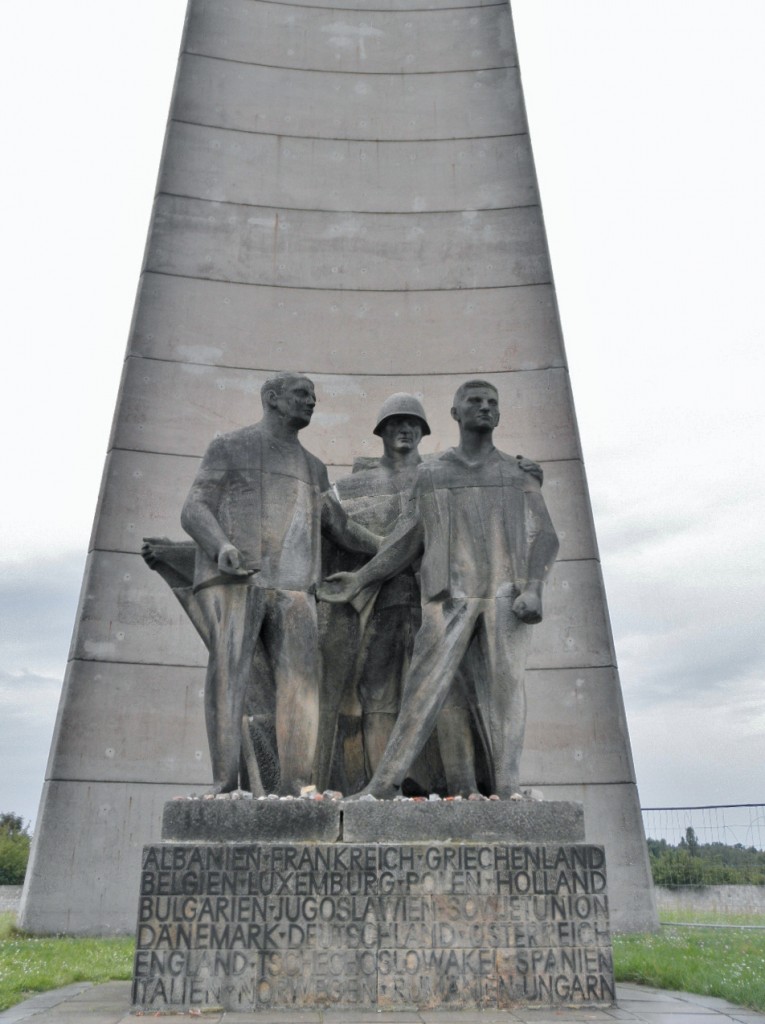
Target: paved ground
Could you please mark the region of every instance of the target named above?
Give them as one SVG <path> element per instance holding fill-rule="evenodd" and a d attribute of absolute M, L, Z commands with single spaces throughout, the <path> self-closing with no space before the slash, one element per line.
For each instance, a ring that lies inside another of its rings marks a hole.
<path fill-rule="evenodd" d="M 502 1024 L 578 1024 L 582 1022 L 608 1024 L 618 1021 L 640 1024 L 765 1024 L 765 1015 L 736 1007 L 720 999 L 659 990 L 620 983 L 617 987 L 618 1006 L 601 1009 L 548 1009 L 508 1011 L 414 1011 L 397 1013 L 366 1011 L 289 1011 L 252 1013 L 175 1013 L 163 1015 L 169 1021 L 202 1020 L 210 1024 L 327 1024 Z M 25 1022 L 29 1024 L 137 1024 L 142 1016 L 156 1019 L 161 1015 L 152 1013 L 132 1015 L 129 1010 L 130 982 L 113 982 L 96 986 L 85 983 L 74 985 L 35 997 L 0 1014 L 2 1024 Z"/>

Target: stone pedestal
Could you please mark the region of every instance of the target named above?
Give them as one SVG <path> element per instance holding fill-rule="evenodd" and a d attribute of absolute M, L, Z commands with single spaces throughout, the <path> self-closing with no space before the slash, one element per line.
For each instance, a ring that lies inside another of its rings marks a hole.
<path fill-rule="evenodd" d="M 409 1007 L 503 1009 L 518 1006 L 609 1004 L 615 1001 L 604 848 L 583 843 L 581 808 L 563 803 L 332 804 L 210 801 L 169 803 L 165 812 L 165 843 L 144 848 L 140 889 L 133 1003 L 144 1010 L 223 1008 L 243 1011 L 306 1007 L 328 1007 L 391 1010 Z M 229 837 L 239 826 L 241 838 L 224 843 L 208 841 L 209 817 Z M 377 841 L 347 837 L 362 832 L 365 815 L 372 829 L 390 819 Z"/>

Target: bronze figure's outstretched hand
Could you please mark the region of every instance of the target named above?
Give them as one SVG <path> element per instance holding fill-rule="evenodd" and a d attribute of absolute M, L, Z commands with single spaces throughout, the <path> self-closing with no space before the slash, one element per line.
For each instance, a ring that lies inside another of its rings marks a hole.
<path fill-rule="evenodd" d="M 156 549 L 157 544 L 154 538 L 144 538 L 144 542 L 141 548 L 141 554 L 145 562 L 151 569 L 156 570 L 159 560 Z M 162 540 L 166 540 L 164 537 Z"/>
<path fill-rule="evenodd" d="M 541 584 L 529 580 L 527 586 L 514 602 L 512 609 L 515 615 L 524 622 L 528 624 L 536 624 L 542 621 L 542 607 Z"/>
<path fill-rule="evenodd" d="M 357 574 L 352 572 L 338 572 L 326 578 L 320 585 L 317 590 L 316 596 L 318 600 L 338 604 L 351 602 L 360 592 L 362 588 L 358 584 Z"/>

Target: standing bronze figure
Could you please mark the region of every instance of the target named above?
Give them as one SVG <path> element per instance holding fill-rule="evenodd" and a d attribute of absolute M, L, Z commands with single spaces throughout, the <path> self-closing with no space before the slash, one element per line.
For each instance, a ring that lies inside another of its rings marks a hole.
<path fill-rule="evenodd" d="M 453 685 L 461 685 L 471 710 L 475 729 L 485 750 L 491 791 L 506 799 L 518 791 L 526 709 L 524 678 L 530 626 L 541 621 L 543 585 L 558 551 L 558 541 L 541 493 L 540 474 L 529 471 L 526 461 L 499 451 L 493 446 L 493 433 L 499 421 L 498 391 L 488 382 L 473 380 L 462 385 L 455 395 L 451 413 L 460 428 L 460 444 L 419 467 L 409 508 L 375 558 L 354 573 L 337 573 L 322 586 L 319 596 L 329 601 L 351 601 L 370 585 L 395 576 L 421 557 L 422 625 L 416 637 L 410 666 L 404 681 L 400 714 L 373 777 L 365 791 L 379 798 L 397 795 L 408 768 L 425 743 Z"/>
<path fill-rule="evenodd" d="M 314 384 L 304 375 L 283 374 L 265 381 L 261 391 L 264 418 L 258 423 L 216 438 L 209 446 L 183 508 L 181 524 L 197 544 L 193 591 L 206 628 L 209 656 L 205 695 L 206 724 L 213 771 L 213 793 L 230 792 L 238 787 L 242 743 L 241 722 L 258 643 L 262 644 L 275 689 L 275 727 L 281 794 L 294 794 L 312 779 L 318 725 L 320 664 L 315 592 L 321 576 L 321 532 L 349 550 L 374 553 L 379 538 L 349 520 L 331 489 L 324 464 L 299 444 L 298 433 L 310 423 L 316 402 Z"/>

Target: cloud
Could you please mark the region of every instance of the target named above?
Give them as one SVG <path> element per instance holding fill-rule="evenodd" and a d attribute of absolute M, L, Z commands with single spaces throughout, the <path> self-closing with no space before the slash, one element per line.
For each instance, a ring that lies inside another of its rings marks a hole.
<path fill-rule="evenodd" d="M 0 566 L 0 711 L 0 812 L 11 811 L 22 815 L 26 821 L 34 821 L 41 791 L 76 612 L 85 558 L 83 552 L 68 552 L 55 557 L 39 558 L 33 565 L 28 561 L 6 559 Z"/>
<path fill-rule="evenodd" d="M 714 437 L 702 432 L 691 442 L 681 428 L 682 445 L 670 433 L 664 447 L 651 444 L 622 453 L 602 446 L 588 466 L 599 546 L 641 800 L 644 806 L 756 802 L 762 799 L 761 780 L 752 766 L 761 766 L 765 749 L 765 590 L 765 546 L 761 542 L 765 510 L 765 479 L 750 469 L 758 463 L 746 458 L 753 437 Z"/>
<path fill-rule="evenodd" d="M 35 821 L 62 683 L 61 679 L 28 673 L 11 673 L 0 669 L 0 785 L 0 813 L 11 811 L 21 815 L 27 821 Z"/>
<path fill-rule="evenodd" d="M 0 671 L 39 673 L 44 676 L 63 676 L 68 654 L 86 556 L 81 552 L 67 552 L 54 557 L 43 558 L 32 564 L 27 561 L 5 561 L 0 564 L 0 620 L 3 624 L 0 640 Z"/>
<path fill-rule="evenodd" d="M 765 481 L 749 473 L 745 488 L 739 487 L 740 464 L 711 459 L 702 473 L 694 463 L 684 465 L 682 487 L 677 486 L 678 465 L 643 455 L 631 460 L 627 469 L 617 458 L 596 466 L 593 505 L 617 656 L 628 706 L 645 707 L 657 701 L 656 714 L 662 714 L 662 703 L 684 695 L 692 703 L 700 692 L 715 694 L 720 702 L 728 701 L 731 690 L 751 679 L 765 679 L 765 593 L 760 582 L 765 578 L 765 548 L 760 541 L 765 514 Z"/>
<path fill-rule="evenodd" d="M 761 677 L 740 680 L 727 687 L 724 700 L 717 693 L 687 692 L 677 699 L 633 708 L 629 716 L 633 750 L 642 806 L 754 803 L 762 801 L 761 772 L 763 737 L 765 733 L 765 691 Z"/>

